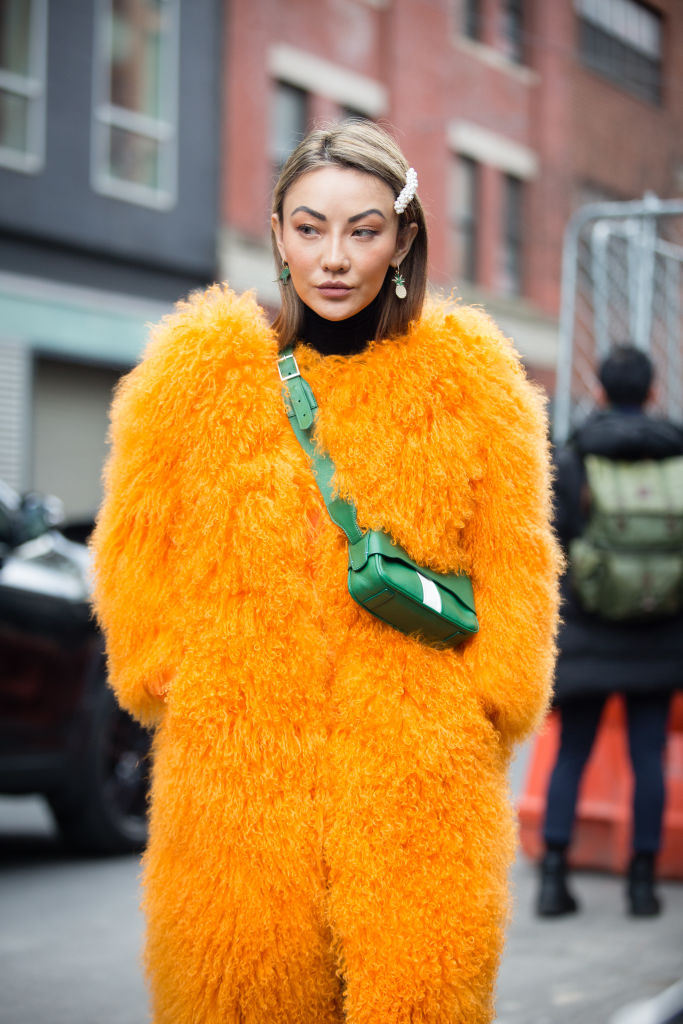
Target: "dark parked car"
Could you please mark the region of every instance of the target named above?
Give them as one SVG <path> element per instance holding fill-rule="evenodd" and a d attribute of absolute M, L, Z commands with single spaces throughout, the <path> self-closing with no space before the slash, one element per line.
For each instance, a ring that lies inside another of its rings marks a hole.
<path fill-rule="evenodd" d="M 68 530 L 57 530 L 60 502 L 28 494 L 22 498 L 0 480 L 0 794 L 42 794 L 48 802 L 63 838 L 74 848 L 102 853 L 121 853 L 140 849 L 145 844 L 150 735 L 118 707 L 107 682 L 102 638 L 92 618 L 90 606 L 90 559 L 86 546 L 67 537 Z"/>

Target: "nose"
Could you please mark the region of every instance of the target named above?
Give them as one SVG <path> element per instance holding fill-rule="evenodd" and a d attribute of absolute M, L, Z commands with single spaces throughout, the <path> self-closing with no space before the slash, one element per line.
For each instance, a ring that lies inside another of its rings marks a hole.
<path fill-rule="evenodd" d="M 344 250 L 342 240 L 338 238 L 330 237 L 322 254 L 321 262 L 323 270 L 332 273 L 341 273 L 346 272 L 349 268 L 350 262 Z"/>

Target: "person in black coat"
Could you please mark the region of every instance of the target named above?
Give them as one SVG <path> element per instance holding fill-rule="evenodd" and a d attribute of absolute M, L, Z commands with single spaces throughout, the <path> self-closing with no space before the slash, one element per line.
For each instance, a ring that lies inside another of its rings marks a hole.
<path fill-rule="evenodd" d="M 561 728 L 560 746 L 548 788 L 544 829 L 545 853 L 542 859 L 536 910 L 541 917 L 557 916 L 577 911 L 578 904 L 568 887 L 566 853 L 570 842 L 579 785 L 607 698 L 616 691 L 624 696 L 627 713 L 629 748 L 635 779 L 632 848 L 626 891 L 629 912 L 639 917 L 659 914 L 661 905 L 654 886 L 656 855 L 660 847 L 665 791 L 663 759 L 672 691 L 682 686 L 683 646 L 683 615 L 645 621 L 612 622 L 583 611 L 565 573 L 562 583 L 562 619 L 555 684 L 555 703 L 560 712 Z M 602 363 L 598 373 L 608 408 L 594 411 L 556 456 L 556 528 L 565 551 L 572 539 L 582 534 L 587 520 L 587 493 L 584 457 L 590 454 L 631 462 L 646 459 L 658 460 L 683 454 L 683 428 L 667 420 L 648 415 L 643 411 L 652 390 L 653 366 L 647 355 L 631 345 L 618 345 Z"/>

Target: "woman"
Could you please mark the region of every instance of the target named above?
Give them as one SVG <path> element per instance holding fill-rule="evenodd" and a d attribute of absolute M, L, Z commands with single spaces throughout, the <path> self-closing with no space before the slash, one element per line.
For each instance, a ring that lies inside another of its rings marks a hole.
<path fill-rule="evenodd" d="M 150 839 L 145 859 L 146 958 L 156 1024 L 383 1022 L 488 1022 L 507 906 L 506 877 L 515 842 L 505 774 L 513 743 L 527 736 L 545 709 L 552 668 L 558 555 L 549 526 L 548 466 L 543 399 L 525 379 L 513 348 L 481 311 L 437 303 L 423 310 L 427 265 L 426 229 L 413 172 L 391 138 L 372 124 L 350 123 L 310 134 L 290 157 L 274 193 L 273 238 L 284 304 L 272 328 L 253 299 L 216 286 L 182 304 L 157 330 L 145 360 L 123 383 L 113 409 L 113 449 L 96 537 L 97 610 L 107 636 L 112 682 L 123 705 L 156 729 Z M 442 650 L 393 629 L 355 603 L 347 591 L 347 538 L 331 520 L 285 412 L 277 368 L 278 351 L 294 340 L 297 363 L 319 402 L 316 438 L 335 463 L 338 493 L 354 499 L 361 528 L 382 528 L 420 564 L 439 572 L 465 570 L 474 584 L 480 632 L 462 646 Z"/>

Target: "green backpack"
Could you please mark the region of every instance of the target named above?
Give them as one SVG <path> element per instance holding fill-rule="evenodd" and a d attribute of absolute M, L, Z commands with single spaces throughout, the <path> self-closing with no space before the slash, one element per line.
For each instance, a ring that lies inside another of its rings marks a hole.
<path fill-rule="evenodd" d="M 590 498 L 589 520 L 583 535 L 569 543 L 569 569 L 575 590 L 584 609 L 608 620 L 646 620 L 677 614 L 683 607 L 683 456 L 633 462 L 616 461 L 591 454 L 584 459 Z"/>

